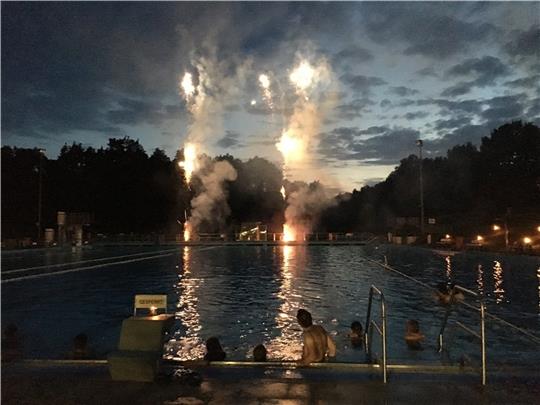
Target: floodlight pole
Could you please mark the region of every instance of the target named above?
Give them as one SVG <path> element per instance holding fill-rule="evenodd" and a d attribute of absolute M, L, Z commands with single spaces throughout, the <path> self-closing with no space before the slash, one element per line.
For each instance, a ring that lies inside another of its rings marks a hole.
<path fill-rule="evenodd" d="M 423 160 L 422 153 L 423 141 L 419 139 L 415 142 L 419 149 L 419 170 L 420 192 L 420 232 L 423 240 L 424 232 L 424 204 L 423 181 Z"/>
<path fill-rule="evenodd" d="M 41 227 L 42 219 L 42 186 L 43 158 L 45 151 L 44 149 L 39 149 L 39 174 L 38 197 L 38 217 L 36 225 L 37 227 L 37 242 L 39 246 L 41 239 L 41 234 L 42 234 L 41 230 L 42 226 Z"/>

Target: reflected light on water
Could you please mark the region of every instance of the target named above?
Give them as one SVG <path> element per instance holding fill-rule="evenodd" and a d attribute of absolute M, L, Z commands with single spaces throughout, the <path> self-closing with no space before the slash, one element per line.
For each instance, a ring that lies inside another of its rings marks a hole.
<path fill-rule="evenodd" d="M 478 264 L 477 269 L 477 281 L 476 279 L 478 291 L 481 296 L 483 296 L 484 292 L 484 283 L 483 272 L 483 268 L 481 264 Z"/>
<path fill-rule="evenodd" d="M 296 321 L 296 312 L 300 307 L 300 296 L 294 292 L 293 284 L 295 271 L 293 269 L 298 268 L 300 259 L 302 260 L 303 250 L 299 247 L 285 245 L 281 247 L 283 255 L 280 280 L 281 282 L 277 296 L 282 301 L 275 318 L 276 326 L 280 331 L 280 335 L 272 339 L 268 344 L 269 357 L 274 359 L 291 360 L 295 360 L 300 358 L 302 353 L 301 338 L 302 332 L 300 327 Z"/>
<path fill-rule="evenodd" d="M 540 315 L 540 266 L 537 270 L 538 288 L 538 311 Z"/>
<path fill-rule="evenodd" d="M 448 281 L 452 280 L 451 279 L 452 271 L 451 258 L 450 256 L 446 256 L 445 258 L 446 266 L 446 276 Z"/>
<path fill-rule="evenodd" d="M 494 261 L 493 273 L 494 283 L 494 292 L 497 305 L 498 304 L 504 302 L 504 297 L 505 291 L 503 287 L 503 269 L 499 261 Z"/>
<path fill-rule="evenodd" d="M 183 250 L 183 258 L 182 274 L 178 275 L 179 279 L 176 288 L 179 298 L 175 315 L 176 319 L 180 320 L 185 329 L 182 337 L 178 331 L 173 338 L 169 341 L 166 347 L 167 357 L 171 357 L 177 360 L 188 360 L 199 359 L 203 357 L 205 353 L 205 346 L 199 336 L 199 331 L 201 330 L 200 319 L 200 315 L 198 311 L 198 300 L 197 291 L 202 280 L 193 277 L 191 270 L 191 247 L 185 246 Z"/>

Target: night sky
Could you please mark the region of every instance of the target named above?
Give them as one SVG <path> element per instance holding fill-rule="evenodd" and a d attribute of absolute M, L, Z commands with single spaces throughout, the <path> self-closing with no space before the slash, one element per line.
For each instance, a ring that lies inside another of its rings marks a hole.
<path fill-rule="evenodd" d="M 317 58 L 326 57 L 333 70 L 333 79 L 338 88 L 336 105 L 324 119 L 314 152 L 317 162 L 347 190 L 384 179 L 402 158 L 416 152 L 415 139 L 424 138 L 427 155 L 444 154 L 450 146 L 470 141 L 476 144 L 500 124 L 516 119 L 540 123 L 540 3 L 232 3 L 2 3 L 2 145 L 45 148 L 49 157 L 55 158 L 63 144 L 75 141 L 93 147 L 105 146 L 109 137 L 129 136 L 140 141 L 150 154 L 155 147 L 163 148 L 171 158 L 184 142 L 190 117 L 178 89 L 179 78 L 192 67 L 193 55 L 209 55 L 217 61 L 224 94 L 220 128 L 209 136 L 205 148 L 209 154 L 229 153 L 242 159 L 260 155 L 280 164 L 281 158 L 273 143 L 281 135 L 282 119 L 290 111 L 285 93 L 278 117 L 263 104 L 256 77 L 263 71 L 285 79 L 300 56 Z M 228 72 L 236 72 L 234 81 L 227 82 Z"/>

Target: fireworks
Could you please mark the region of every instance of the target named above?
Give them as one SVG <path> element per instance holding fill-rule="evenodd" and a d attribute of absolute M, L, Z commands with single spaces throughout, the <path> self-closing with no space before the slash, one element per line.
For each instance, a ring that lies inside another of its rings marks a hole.
<path fill-rule="evenodd" d="M 190 184 L 193 172 L 196 170 L 197 156 L 197 152 L 195 144 L 191 143 L 186 143 L 184 147 L 184 161 L 179 162 L 179 166 L 184 169 L 186 181 L 188 185 Z"/>
<path fill-rule="evenodd" d="M 297 89 L 299 91 L 303 92 L 307 90 L 315 80 L 316 72 L 314 68 L 306 61 L 302 61 L 291 73 L 289 77 L 290 80 Z"/>
<path fill-rule="evenodd" d="M 273 109 L 273 104 L 272 95 L 270 87 L 270 80 L 267 74 L 260 74 L 258 80 L 259 78 L 259 83 L 261 87 L 264 99 L 268 105 L 270 109 Z"/>
<path fill-rule="evenodd" d="M 186 101 L 190 101 L 194 94 L 196 89 L 193 83 L 193 79 L 191 73 L 186 72 L 184 75 L 180 84 L 181 90 L 183 91 Z"/>
<path fill-rule="evenodd" d="M 286 191 L 284 186 L 282 186 L 280 190 L 280 192 L 282 196 L 283 200 L 286 200 Z"/>

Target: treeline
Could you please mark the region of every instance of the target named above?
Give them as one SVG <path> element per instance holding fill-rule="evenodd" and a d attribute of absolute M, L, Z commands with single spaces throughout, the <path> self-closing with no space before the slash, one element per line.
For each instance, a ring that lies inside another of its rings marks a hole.
<path fill-rule="evenodd" d="M 107 147 L 96 149 L 75 144 L 63 146 L 57 159 L 48 159 L 37 149 L 2 147 L 2 238 L 35 236 L 38 205 L 39 167 L 42 166 L 43 204 L 43 227 L 55 227 L 57 211 L 86 212 L 93 214 L 92 231 L 107 233 L 179 233 L 193 193 L 187 186 L 179 163 L 183 152 L 179 150 L 172 161 L 160 148 L 148 155 L 138 141 L 127 138 L 110 139 Z M 502 126 L 483 139 L 479 148 L 470 144 L 457 146 L 448 151 L 447 156 L 423 159 L 425 206 L 426 218 L 436 218 L 437 222 L 451 224 L 455 232 L 464 232 L 502 217 L 537 221 L 540 210 L 540 130 L 536 125 L 515 122 Z M 396 217 L 419 217 L 419 159 L 412 155 L 401 161 L 398 167 L 381 183 L 336 196 L 336 204 L 325 210 L 316 226 L 317 231 L 359 231 L 382 232 L 395 228 Z M 278 232 L 283 221 L 284 204 L 280 191 L 282 184 L 282 171 L 268 160 L 257 157 L 244 161 L 225 154 L 214 159 L 229 161 L 238 172 L 237 180 L 230 183 L 228 201 L 231 211 L 227 225 L 230 230 L 237 229 L 243 222 L 262 221 Z M 289 190 L 299 187 L 297 183 L 286 185 Z"/>
<path fill-rule="evenodd" d="M 531 123 L 513 122 L 495 129 L 490 136 L 483 137 L 478 148 L 469 143 L 452 147 L 445 157 L 428 158 L 422 160 L 423 172 L 425 218 L 434 218 L 437 225 L 430 228 L 444 232 L 450 232 L 465 235 L 486 230 L 494 223 L 508 221 L 514 229 L 537 227 L 540 223 L 540 128 Z M 336 231 L 349 231 L 352 223 L 355 230 L 382 232 L 389 230 L 400 231 L 396 226 L 396 217 L 419 217 L 420 205 L 419 158 L 413 154 L 401 161 L 398 167 L 383 182 L 337 197 L 341 200 L 338 205 L 326 211 L 322 222 Z M 405 232 L 413 233 L 418 231 L 417 227 L 409 225 Z"/>

